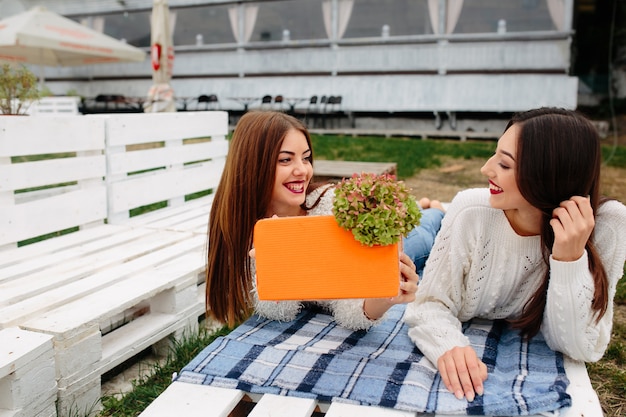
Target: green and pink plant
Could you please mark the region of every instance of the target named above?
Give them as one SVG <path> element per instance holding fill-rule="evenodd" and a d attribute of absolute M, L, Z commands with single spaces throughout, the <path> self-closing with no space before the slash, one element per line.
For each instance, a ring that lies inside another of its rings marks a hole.
<path fill-rule="evenodd" d="M 393 244 L 398 242 L 419 224 L 421 216 L 419 206 L 404 182 L 396 180 L 395 176 L 388 174 L 380 174 L 364 173 L 360 175 L 355 174 L 350 178 L 342 180 L 335 189 L 335 197 L 333 205 L 333 213 L 338 223 L 342 228 L 351 231 L 357 241 L 368 246 Z"/>

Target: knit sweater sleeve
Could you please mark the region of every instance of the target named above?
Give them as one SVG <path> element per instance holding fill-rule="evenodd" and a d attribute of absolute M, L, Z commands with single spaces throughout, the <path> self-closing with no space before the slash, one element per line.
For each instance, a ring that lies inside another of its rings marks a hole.
<path fill-rule="evenodd" d="M 562 352 L 575 359 L 585 361 L 596 361 L 601 358 L 610 341 L 613 318 L 613 299 L 615 295 L 617 282 L 623 276 L 626 257 L 626 207 L 617 201 L 608 201 L 598 209 L 593 238 L 607 275 L 609 300 L 607 310 L 603 317 L 597 320 L 597 314 L 590 308 L 594 298 L 594 283 L 589 269 L 587 252 L 578 260 L 571 262 L 561 262 L 550 258 L 550 281 L 547 294 L 547 299 L 542 326 L 542 332 L 551 348 Z"/>
<path fill-rule="evenodd" d="M 464 296 L 464 280 L 470 265 L 470 243 L 473 239 L 472 225 L 476 224 L 473 213 L 480 190 L 468 190 L 460 193 L 453 199 L 442 222 L 441 228 L 437 236 L 416 295 L 416 300 L 407 306 L 404 319 L 409 327 L 408 336 L 432 363 L 436 364 L 439 356 L 455 346 L 469 346 L 469 339 L 461 332 L 461 322 L 458 317 Z"/>

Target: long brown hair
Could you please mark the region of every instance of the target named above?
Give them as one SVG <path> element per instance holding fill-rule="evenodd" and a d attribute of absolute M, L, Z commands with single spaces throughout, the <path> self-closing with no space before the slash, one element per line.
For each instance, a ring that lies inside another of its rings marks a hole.
<path fill-rule="evenodd" d="M 237 125 L 232 137 L 224 169 L 214 199 L 209 218 L 208 237 L 208 252 L 206 274 L 206 306 L 208 315 L 221 322 L 232 326 L 246 319 L 251 313 L 251 297 L 252 281 L 251 266 L 248 252 L 252 248 L 253 229 L 256 222 L 265 216 L 270 202 L 275 178 L 275 172 L 281 145 L 288 131 L 295 129 L 303 133 L 311 150 L 312 148 L 309 133 L 303 124 L 295 118 L 280 112 L 254 111 L 243 115 Z"/>
<path fill-rule="evenodd" d="M 600 171 L 602 158 L 599 135 L 595 127 L 588 119 L 578 112 L 556 108 L 541 108 L 516 114 L 509 122 L 505 130 L 516 123 L 520 129 L 517 141 L 517 161 L 516 182 L 523 197 L 532 205 L 542 211 L 541 238 L 545 262 L 549 267 L 549 259 L 554 241 L 554 233 L 550 223 L 553 211 L 562 202 L 574 196 L 590 196 L 591 205 L 595 214 L 604 200 L 600 196 Z M 547 271 L 539 287 L 526 304 L 520 317 L 509 321 L 513 327 L 520 329 L 523 334 L 532 337 L 539 332 L 545 308 L 550 272 L 548 267 Z M 593 233 L 586 244 L 590 269 L 594 280 L 594 298 L 592 306 L 598 320 L 605 314 L 608 302 L 608 282 L 605 269 L 594 245 Z"/>

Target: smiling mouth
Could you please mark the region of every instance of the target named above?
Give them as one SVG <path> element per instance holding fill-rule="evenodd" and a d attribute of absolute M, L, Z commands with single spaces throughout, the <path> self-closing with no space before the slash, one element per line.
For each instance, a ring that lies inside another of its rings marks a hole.
<path fill-rule="evenodd" d="M 292 192 L 295 193 L 303 193 L 304 191 L 304 183 L 302 182 L 298 183 L 291 183 L 285 184 L 286 188 Z"/>
<path fill-rule="evenodd" d="M 497 194 L 499 194 L 503 192 L 503 189 L 498 186 L 492 182 L 490 180 L 489 183 L 489 188 L 490 192 L 492 195 Z"/>

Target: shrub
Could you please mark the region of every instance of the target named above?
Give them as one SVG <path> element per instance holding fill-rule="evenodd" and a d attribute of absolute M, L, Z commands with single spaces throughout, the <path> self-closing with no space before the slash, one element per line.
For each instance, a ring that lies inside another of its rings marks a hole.
<path fill-rule="evenodd" d="M 40 93 L 37 84 L 37 77 L 27 68 L 23 66 L 13 66 L 5 62 L 0 69 L 0 111 L 4 114 L 25 114 L 32 101 L 40 98 Z"/>

